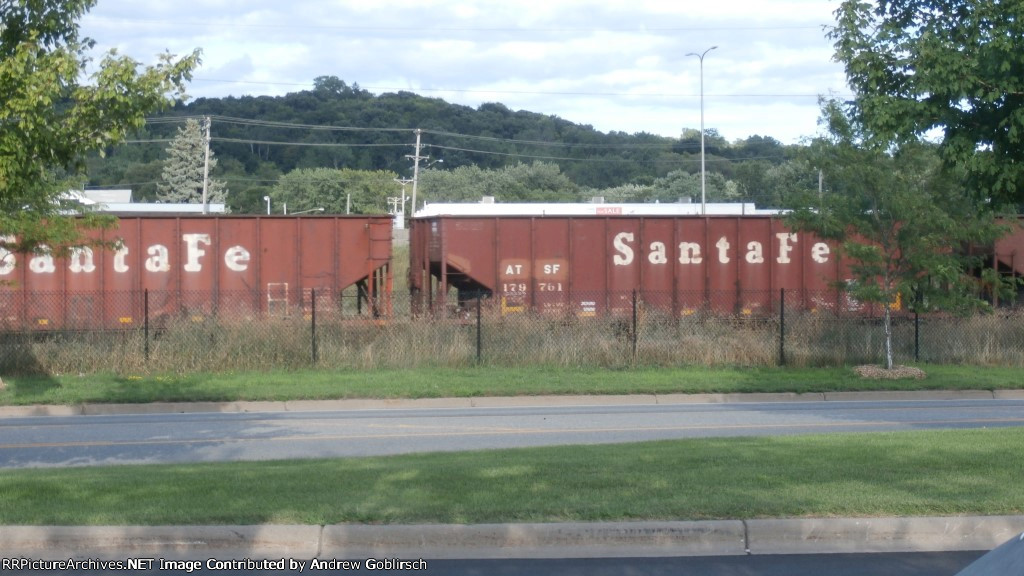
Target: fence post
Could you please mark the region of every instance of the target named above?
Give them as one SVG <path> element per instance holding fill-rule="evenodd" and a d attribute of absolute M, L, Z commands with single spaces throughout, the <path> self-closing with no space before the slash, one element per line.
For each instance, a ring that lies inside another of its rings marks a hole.
<path fill-rule="evenodd" d="M 784 367 L 786 363 L 785 354 L 785 290 L 783 287 L 780 291 L 780 305 L 779 314 L 780 318 L 779 343 L 779 365 Z"/>
<path fill-rule="evenodd" d="M 143 310 L 144 316 L 144 361 L 148 363 L 150 354 L 149 343 L 149 304 L 148 289 L 144 289 L 144 296 Z"/>
<path fill-rule="evenodd" d="M 481 311 L 482 305 L 481 306 L 482 297 L 478 294 L 476 305 L 476 358 L 477 364 L 480 364 L 482 360 L 482 315 Z"/>
<path fill-rule="evenodd" d="M 318 360 L 318 354 L 316 332 L 316 298 L 315 289 L 311 289 L 311 354 L 312 364 L 317 364 Z"/>
<path fill-rule="evenodd" d="M 919 313 L 920 305 L 923 301 L 922 295 L 919 290 L 916 296 L 917 304 L 914 309 L 914 360 L 916 364 L 920 362 L 919 356 L 920 348 L 919 336 L 920 338 L 920 322 Z"/>
<path fill-rule="evenodd" d="M 635 288 L 632 292 L 632 328 L 631 332 L 632 348 L 632 363 L 635 365 L 637 361 L 638 351 L 638 302 L 637 291 Z"/>

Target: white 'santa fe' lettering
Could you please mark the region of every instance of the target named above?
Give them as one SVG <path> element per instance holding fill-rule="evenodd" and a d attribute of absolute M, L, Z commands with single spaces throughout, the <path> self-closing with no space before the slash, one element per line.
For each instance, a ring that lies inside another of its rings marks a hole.
<path fill-rule="evenodd" d="M 210 236 L 207 234 L 184 234 L 183 239 L 186 244 L 187 251 L 186 254 L 187 259 L 183 269 L 187 272 L 198 272 L 203 270 L 199 260 L 206 252 L 198 247 L 200 243 L 207 245 L 211 245 Z"/>
<path fill-rule="evenodd" d="M 150 257 L 145 260 L 145 267 L 148 272 L 166 272 L 170 270 L 169 252 L 166 246 L 157 244 L 147 248 L 147 253 Z"/>
<path fill-rule="evenodd" d="M 779 246 L 777 262 L 781 264 L 787 264 L 791 262 L 789 254 L 793 249 L 789 242 L 796 243 L 797 241 L 797 235 L 794 233 L 777 233 L 776 236 L 779 241 Z"/>
<path fill-rule="evenodd" d="M 54 260 L 51 254 L 47 253 L 31 257 L 29 264 L 29 268 L 32 272 L 40 274 L 51 274 L 55 272 L 56 268 Z M 48 251 L 48 247 L 41 245 L 40 248 Z"/>
<path fill-rule="evenodd" d="M 694 242 L 683 242 L 679 244 L 679 262 L 682 264 L 700 264 L 703 260 L 701 253 L 701 248 L 699 244 Z"/>
<path fill-rule="evenodd" d="M 212 246 L 211 235 L 202 233 L 188 233 L 181 236 L 184 252 L 182 268 L 186 272 L 198 272 L 202 271 L 207 253 L 206 247 Z M 71 249 L 67 257 L 67 270 L 73 274 L 88 275 L 96 273 L 99 269 L 97 262 L 98 254 L 92 247 L 76 247 Z M 143 266 L 147 272 L 156 273 L 170 272 L 172 268 L 172 250 L 163 244 L 152 244 L 145 248 Z M 252 259 L 251 253 L 245 246 L 235 245 L 226 249 L 223 254 L 224 267 L 230 272 L 244 272 L 248 270 Z M 54 274 L 58 269 L 56 260 L 49 252 L 28 256 L 28 271 L 34 274 Z M 123 244 L 111 255 L 109 264 L 115 274 L 125 274 L 131 270 L 130 259 L 133 248 Z M 16 268 L 19 255 L 5 248 L 0 247 L 0 277 L 12 274 Z M 0 236 L 0 242 L 14 243 L 16 239 L 11 236 Z M 555 264 L 554 270 L 558 272 L 559 266 Z M 41 246 L 42 250 L 47 251 L 47 246 Z M 514 265 L 521 270 L 523 265 Z"/>
<path fill-rule="evenodd" d="M 247 270 L 250 259 L 250 253 L 243 246 L 234 246 L 225 251 L 224 262 L 228 269 L 234 271 L 239 272 Z"/>
<path fill-rule="evenodd" d="M 96 268 L 93 259 L 93 250 L 88 247 L 80 247 L 71 249 L 69 270 L 73 273 L 92 273 Z"/>
<path fill-rule="evenodd" d="M 13 253 L 4 248 L 0 247 L 0 276 L 4 275 L 8 275 L 14 270 L 15 264 L 15 257 Z M 9 243 L 15 242 L 15 238 L 11 236 L 0 236 L 0 242 Z"/>
<path fill-rule="evenodd" d="M 629 266 L 635 261 L 636 253 L 633 244 L 636 236 L 631 232 L 620 232 L 613 237 L 612 242 L 613 251 L 612 261 L 615 266 Z M 784 232 L 775 234 L 777 245 L 775 261 L 779 264 L 789 264 L 793 261 L 791 255 L 799 241 L 797 233 Z M 700 242 L 682 241 L 677 246 L 677 261 L 683 265 L 700 264 L 704 262 L 703 246 Z M 721 236 L 714 243 L 714 249 L 710 250 L 712 263 L 729 264 L 734 256 L 733 247 L 728 236 Z M 660 241 L 654 241 L 649 244 L 647 261 L 655 265 L 664 265 L 670 262 L 667 245 Z M 765 246 L 760 241 L 750 241 L 745 246 L 746 250 L 742 257 L 748 264 L 765 264 Z M 831 251 L 829 245 L 823 242 L 817 242 L 811 247 L 810 256 L 814 263 L 823 264 L 829 262 Z"/>
<path fill-rule="evenodd" d="M 633 249 L 625 242 L 632 242 L 634 239 L 634 234 L 626 232 L 622 232 L 613 237 L 613 247 L 618 254 L 613 255 L 613 264 L 619 266 L 625 266 L 631 264 L 634 258 L 634 254 Z"/>
<path fill-rule="evenodd" d="M 728 250 L 730 247 L 730 245 L 726 238 L 722 236 L 716 244 L 717 249 L 718 247 L 719 258 L 719 262 L 725 264 L 730 262 L 730 259 L 728 255 Z"/>
<path fill-rule="evenodd" d="M 126 273 L 129 269 L 126 263 L 126 258 L 129 254 L 129 250 L 127 246 L 123 246 L 115 252 L 114 263 L 114 271 L 118 273 Z"/>
<path fill-rule="evenodd" d="M 812 259 L 817 263 L 824 263 L 828 262 L 828 257 L 830 253 L 830 248 L 826 243 L 820 242 L 813 245 L 811 252 Z"/>
<path fill-rule="evenodd" d="M 665 244 L 661 242 L 652 242 L 650 246 L 650 252 L 647 259 L 653 264 L 666 264 L 668 261 Z"/>
<path fill-rule="evenodd" d="M 760 264 L 764 262 L 763 247 L 760 242 L 752 241 L 747 244 L 746 262 L 753 264 Z"/>

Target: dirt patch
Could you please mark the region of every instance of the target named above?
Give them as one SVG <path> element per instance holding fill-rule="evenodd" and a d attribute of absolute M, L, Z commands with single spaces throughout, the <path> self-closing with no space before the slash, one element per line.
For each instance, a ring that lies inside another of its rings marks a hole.
<path fill-rule="evenodd" d="M 903 366 L 895 366 L 891 369 L 887 369 L 880 366 L 872 365 L 863 365 L 854 367 L 854 371 L 863 378 L 878 379 L 923 379 L 927 376 L 923 371 L 915 367 Z"/>

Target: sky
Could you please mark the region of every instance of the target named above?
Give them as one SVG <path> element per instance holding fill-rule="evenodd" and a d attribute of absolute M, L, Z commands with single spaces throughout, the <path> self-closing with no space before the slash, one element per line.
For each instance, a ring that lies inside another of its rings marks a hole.
<path fill-rule="evenodd" d="M 842 66 L 832 60 L 833 48 L 826 35 L 840 0 L 430 0 L 181 0 L 166 2 L 129 0 L 100 0 L 81 20 L 81 34 L 96 40 L 95 59 L 112 48 L 145 64 L 154 64 L 162 52 L 184 55 L 200 47 L 203 61 L 188 88 L 190 97 L 275 96 L 310 89 L 316 77 L 333 76 L 376 94 L 406 91 L 476 108 L 482 103 L 499 102 L 513 109 L 551 115 L 604 132 L 647 133 L 677 138 L 685 128 L 700 129 L 703 98 L 704 125 L 732 142 L 759 134 L 791 145 L 818 133 L 819 95 L 849 96 Z"/>

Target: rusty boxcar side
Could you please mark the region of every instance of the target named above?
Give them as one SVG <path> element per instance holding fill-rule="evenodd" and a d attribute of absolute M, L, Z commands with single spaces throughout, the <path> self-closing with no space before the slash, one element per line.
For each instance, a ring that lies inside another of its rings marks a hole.
<path fill-rule="evenodd" d="M 634 290 L 646 304 L 682 316 L 704 308 L 723 313 L 760 314 L 772 311 L 783 288 L 797 297 L 799 306 L 809 309 L 842 306 L 833 282 L 847 274 L 832 246 L 808 234 L 790 232 L 775 215 L 703 216 L 602 216 L 598 215 L 494 216 L 437 215 L 414 219 L 410 235 L 410 286 L 415 305 L 423 309 L 438 308 L 450 288 L 457 289 L 464 299 L 482 293 L 494 298 L 506 313 L 526 310 L 586 315 L 627 310 Z"/>
<path fill-rule="evenodd" d="M 145 216 L 121 217 L 115 229 L 95 233 L 102 240 L 120 239 L 123 245 L 118 251 L 81 249 L 65 260 L 45 255 L 4 254 L 0 268 L 0 326 L 6 329 L 83 330 L 137 327 L 143 317 L 143 294 L 148 291 L 150 315 L 187 314 L 294 314 L 308 307 L 314 289 L 319 307 L 322 298 L 357 284 L 367 300 L 389 302 L 391 289 L 391 216 L 313 216 L 309 217 L 243 216 Z M 323 305 L 330 306 L 329 296 Z"/>

